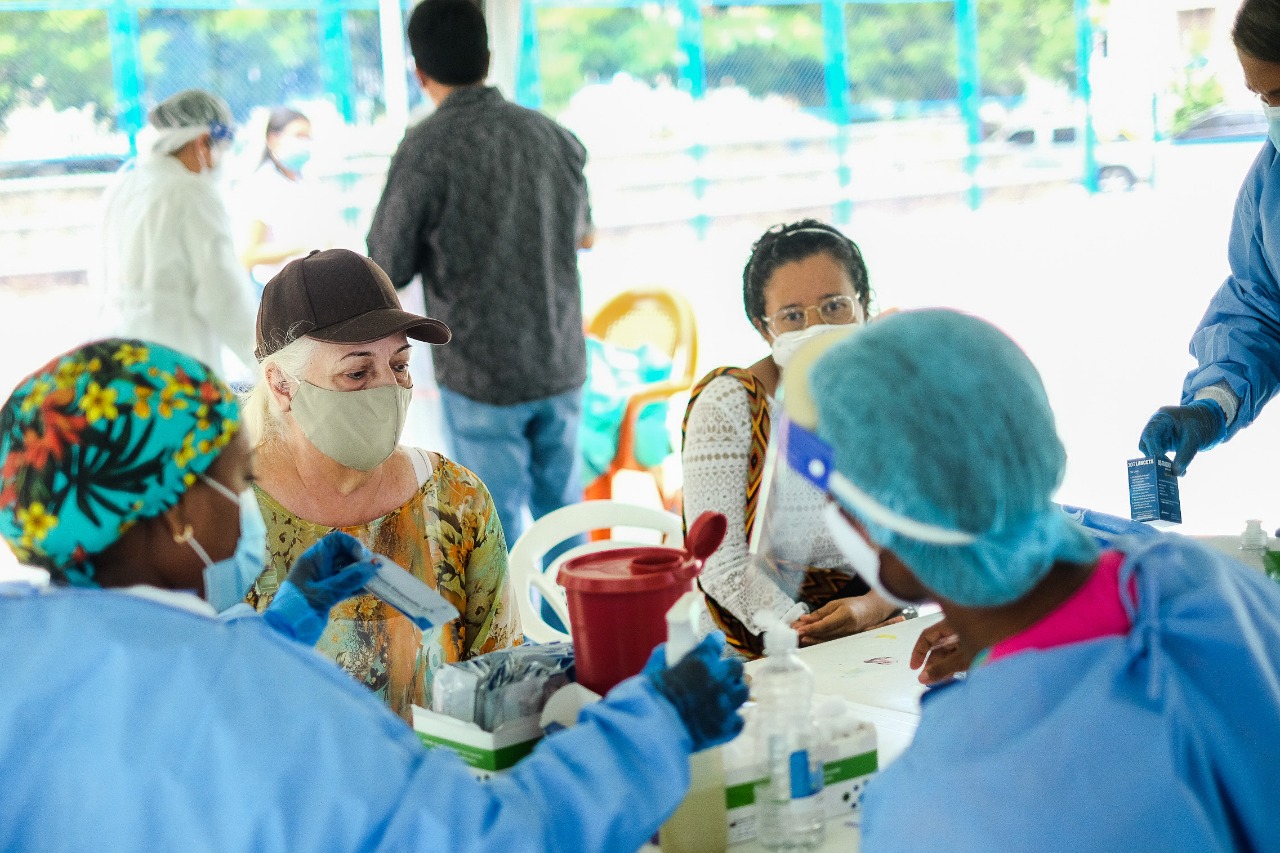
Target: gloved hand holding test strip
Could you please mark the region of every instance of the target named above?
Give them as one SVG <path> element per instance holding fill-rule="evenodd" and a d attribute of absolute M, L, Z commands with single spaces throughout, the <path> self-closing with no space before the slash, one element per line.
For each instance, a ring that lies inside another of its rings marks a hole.
<path fill-rule="evenodd" d="M 424 631 L 459 618 L 459 610 L 436 591 L 386 556 L 375 553 L 372 561 L 378 566 L 377 573 L 366 582 L 365 591 L 381 599 L 402 613 Z"/>

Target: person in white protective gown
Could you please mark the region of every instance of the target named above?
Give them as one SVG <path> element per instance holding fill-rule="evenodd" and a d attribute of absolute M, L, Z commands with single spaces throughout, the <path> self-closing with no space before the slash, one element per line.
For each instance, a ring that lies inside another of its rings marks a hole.
<path fill-rule="evenodd" d="M 231 221 L 217 183 L 218 166 L 232 138 L 232 113 L 222 99 L 201 90 L 185 90 L 163 101 L 149 113 L 149 127 L 139 136 L 140 152 L 135 165 L 121 172 L 107 194 L 104 208 L 102 283 L 105 333 L 159 342 L 187 353 L 223 373 L 225 348 L 242 366 L 226 365 L 227 375 L 234 379 L 247 378 L 255 364 L 253 356 L 256 303 L 248 274 L 240 263 L 233 242 Z"/>
<path fill-rule="evenodd" d="M 549 737 L 505 776 L 483 783 L 449 749 L 429 749 L 371 692 L 299 641 L 270 615 L 220 619 L 215 611 L 242 594 L 265 545 L 251 490 L 253 455 L 241 429 L 236 399 L 226 384 L 189 357 L 150 342 L 114 339 L 89 344 L 62 355 L 23 381 L 0 410 L 0 534 L 24 562 L 47 569 L 54 583 L 43 589 L 24 583 L 0 584 L 0 637 L 7 659 L 0 671 L 0 764 L 7 776 L 0 802 L 0 848 L 31 852 L 84 850 L 227 851 L 635 851 L 652 836 L 689 787 L 688 755 L 734 737 L 743 725 L 736 712 L 747 694 L 740 661 L 722 659 L 723 637 L 711 636 L 671 668 L 657 649 L 646 668 L 582 712 L 577 726 Z M 276 600 L 293 583 L 295 605 L 283 620 L 314 610 L 313 624 L 323 625 L 332 601 L 354 593 L 368 579 L 371 554 L 339 531 L 300 556 Z"/>

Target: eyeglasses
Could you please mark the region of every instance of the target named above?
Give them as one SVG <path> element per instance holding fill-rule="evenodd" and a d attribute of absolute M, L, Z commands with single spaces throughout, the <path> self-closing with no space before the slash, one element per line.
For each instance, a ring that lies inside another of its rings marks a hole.
<path fill-rule="evenodd" d="M 805 307 L 791 307 L 785 308 L 764 319 L 765 326 L 775 335 L 796 331 L 803 331 L 807 326 L 809 312 L 817 311 L 819 322 L 828 325 L 843 325 L 856 322 L 857 318 L 855 298 L 845 295 L 826 297 L 817 305 Z"/>

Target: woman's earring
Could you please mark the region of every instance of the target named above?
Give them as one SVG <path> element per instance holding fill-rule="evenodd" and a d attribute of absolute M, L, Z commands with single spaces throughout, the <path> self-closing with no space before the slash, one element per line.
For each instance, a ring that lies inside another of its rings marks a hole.
<path fill-rule="evenodd" d="M 173 534 L 173 539 L 176 544 L 185 544 L 189 542 L 193 535 L 193 530 L 192 526 L 189 522 L 180 533 Z"/>

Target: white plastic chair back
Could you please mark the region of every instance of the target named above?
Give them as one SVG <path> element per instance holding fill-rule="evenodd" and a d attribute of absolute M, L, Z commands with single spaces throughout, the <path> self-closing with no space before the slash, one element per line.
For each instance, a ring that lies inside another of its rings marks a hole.
<path fill-rule="evenodd" d="M 547 514 L 533 523 L 512 547 L 509 557 L 509 574 L 515 593 L 525 636 L 536 642 L 567 641 L 571 637 L 546 622 L 531 594 L 534 589 L 546 600 L 565 626 L 570 626 L 565 591 L 555 582 L 559 569 L 564 562 L 579 555 L 624 547 L 659 544 L 679 548 L 683 546 L 683 525 L 681 516 L 660 509 L 610 500 L 592 500 L 564 507 Z M 589 531 L 603 528 L 628 528 L 625 532 L 635 538 L 597 540 L 575 547 L 558 556 L 544 573 L 542 565 L 545 554 L 567 539 Z M 660 541 L 642 541 L 635 531 L 652 530 L 662 535 Z"/>

